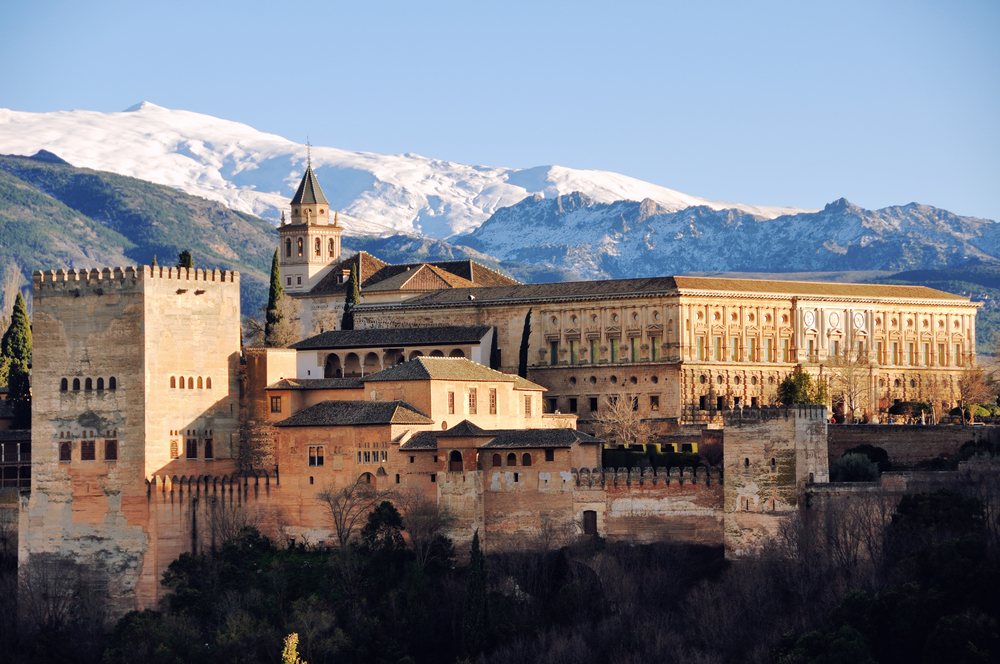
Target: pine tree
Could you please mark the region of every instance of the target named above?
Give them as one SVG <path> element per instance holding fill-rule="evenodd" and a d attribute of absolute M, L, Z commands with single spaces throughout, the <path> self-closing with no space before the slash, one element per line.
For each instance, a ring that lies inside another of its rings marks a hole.
<path fill-rule="evenodd" d="M 185 268 L 194 269 L 193 256 L 189 250 L 184 250 L 179 254 L 177 268 Z"/>
<path fill-rule="evenodd" d="M 270 287 L 268 301 L 265 316 L 265 343 L 272 339 L 275 331 L 278 326 L 282 322 L 283 314 L 279 307 L 283 294 L 283 290 L 280 280 L 279 255 L 276 249 L 272 261 L 270 280 Z"/>
<path fill-rule="evenodd" d="M 488 627 L 488 607 L 486 562 L 480 546 L 477 528 L 474 535 L 471 547 L 470 561 L 467 570 L 467 580 L 466 591 L 463 606 L 462 647 L 465 654 L 470 658 L 482 651 L 485 645 Z"/>
<path fill-rule="evenodd" d="M 529 344 L 530 333 L 531 329 L 530 324 L 532 309 L 529 308 L 525 318 L 519 354 L 518 375 L 523 378 L 527 378 L 527 372 Z"/>
<path fill-rule="evenodd" d="M 0 354 L 10 360 L 21 360 L 26 366 L 31 363 L 32 347 L 32 335 L 25 300 L 19 291 L 17 295 L 11 316 L 11 322 L 0 342 Z"/>
<path fill-rule="evenodd" d="M 355 262 L 351 268 L 351 272 L 348 284 L 345 304 L 345 308 L 341 328 L 343 330 L 354 330 L 354 316 L 353 309 L 360 301 L 360 296 L 358 280 L 357 263 Z"/>

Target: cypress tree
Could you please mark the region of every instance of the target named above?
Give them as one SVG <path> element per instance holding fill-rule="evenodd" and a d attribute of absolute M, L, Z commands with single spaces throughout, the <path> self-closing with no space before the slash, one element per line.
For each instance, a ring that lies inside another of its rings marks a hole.
<path fill-rule="evenodd" d="M 32 349 L 32 336 L 25 301 L 22 294 L 18 292 L 12 312 L 10 324 L 0 342 L 0 354 L 12 361 L 18 360 L 24 363 L 26 368 L 31 361 Z"/>
<path fill-rule="evenodd" d="M 152 259 L 152 267 L 158 267 L 156 255 L 154 254 L 153 258 Z"/>
<path fill-rule="evenodd" d="M 529 340 L 531 328 L 530 323 L 532 309 L 529 308 L 525 318 L 519 354 L 518 375 L 523 378 L 527 378 L 528 353 L 529 349 Z"/>
<path fill-rule="evenodd" d="M 29 371 L 27 363 L 19 359 L 12 359 L 10 363 L 8 379 L 8 385 L 9 389 L 8 398 L 12 405 L 13 414 L 12 429 L 31 429 L 31 400 Z"/>
<path fill-rule="evenodd" d="M 271 339 L 273 333 L 277 327 L 283 320 L 283 315 L 279 308 L 280 301 L 283 296 L 283 290 L 280 280 L 279 255 L 276 248 L 272 261 L 270 280 L 270 287 L 268 301 L 265 316 L 265 342 Z"/>
<path fill-rule="evenodd" d="M 360 301 L 360 296 L 358 280 L 357 263 L 355 262 L 352 266 L 348 284 L 341 330 L 354 330 L 354 318 L 353 309 Z"/>
<path fill-rule="evenodd" d="M 490 368 L 496 370 L 500 370 L 500 362 L 498 344 L 498 327 L 494 326 L 492 338 L 490 358 Z"/>
<path fill-rule="evenodd" d="M 480 547 L 479 538 L 477 528 L 473 538 L 469 565 L 467 569 L 467 582 L 463 608 L 462 639 L 462 648 L 467 657 L 471 657 L 482 651 L 485 645 L 488 627 L 487 575 L 485 558 Z"/>
<path fill-rule="evenodd" d="M 193 256 L 189 250 L 183 250 L 179 255 L 177 268 L 185 268 L 194 269 Z"/>

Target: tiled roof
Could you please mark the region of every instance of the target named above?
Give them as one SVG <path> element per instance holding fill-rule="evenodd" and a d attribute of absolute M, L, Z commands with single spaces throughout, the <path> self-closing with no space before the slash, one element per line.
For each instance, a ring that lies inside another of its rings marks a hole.
<path fill-rule="evenodd" d="M 347 292 L 347 279 L 342 283 L 338 283 L 340 277 L 345 269 L 349 271 L 353 264 L 357 264 L 361 290 L 381 280 L 373 277 L 389 265 L 365 252 L 359 252 L 336 264 L 320 282 L 310 290 L 309 295 L 321 295 Z"/>
<path fill-rule="evenodd" d="M 547 388 L 544 387 L 519 376 L 515 376 L 515 382 L 514 389 L 517 390 L 542 391 L 547 391 Z"/>
<path fill-rule="evenodd" d="M 310 165 L 305 172 L 298 188 L 291 202 L 292 205 L 305 204 L 305 205 L 320 204 L 329 205 Z"/>
<path fill-rule="evenodd" d="M 451 432 L 467 423 L 464 422 L 450 430 L 442 432 L 424 431 L 416 434 L 400 446 L 400 450 L 435 449 L 439 448 L 439 439 L 462 436 L 482 438 L 492 438 L 478 449 L 563 448 L 569 448 L 574 444 L 601 444 L 602 440 L 575 429 L 525 429 L 503 430 L 483 430 L 473 425 L 457 434 Z M 442 441 L 443 446 L 449 445 Z"/>
<path fill-rule="evenodd" d="M 358 378 L 333 378 L 325 379 L 284 379 L 266 387 L 267 390 L 310 390 L 333 389 L 360 389 L 363 385 L 362 381 Z"/>
<path fill-rule="evenodd" d="M 31 429 L 12 429 L 10 430 L 0 430 L 0 442 L 30 442 L 31 438 Z"/>
<path fill-rule="evenodd" d="M 520 301 L 620 297 L 630 297 L 654 294 L 672 295 L 699 292 L 710 292 L 811 297 L 845 297 L 856 298 L 937 300 L 949 302 L 969 302 L 968 298 L 921 286 L 838 283 L 666 276 L 632 279 L 568 282 L 441 290 L 392 305 L 367 305 L 374 308 L 382 306 L 403 307 L 419 307 L 468 303 L 471 295 L 477 303 L 505 303 Z"/>
<path fill-rule="evenodd" d="M 452 380 L 478 382 L 516 382 L 516 377 L 496 371 L 465 358 L 419 357 L 362 378 L 363 382 L 400 381 L 433 380 Z"/>
<path fill-rule="evenodd" d="M 480 286 L 493 286 L 514 285 L 520 283 L 515 280 L 483 265 L 473 260 L 439 261 L 428 264 L 447 271 Z"/>
<path fill-rule="evenodd" d="M 301 411 L 274 425 L 280 427 L 313 426 L 343 426 L 389 424 L 433 424 L 433 420 L 404 401 L 369 402 L 365 401 L 326 401 Z"/>
<path fill-rule="evenodd" d="M 434 290 L 442 288 L 463 288 L 476 287 L 473 282 L 453 274 L 433 265 L 424 264 L 414 268 L 408 269 L 381 281 L 377 282 L 365 289 L 366 292 L 379 292 L 399 290 Z"/>
<path fill-rule="evenodd" d="M 475 344 L 481 342 L 490 330 L 492 326 L 451 326 L 412 328 L 365 329 L 328 331 L 293 344 L 289 347 L 297 350 L 312 349 L 357 348 L 402 346 Z"/>
<path fill-rule="evenodd" d="M 451 437 L 462 437 L 475 436 L 492 435 L 477 425 L 467 420 L 463 420 L 462 422 L 447 430 L 437 433 L 438 436 Z"/>
<path fill-rule="evenodd" d="M 13 402 L 6 400 L 0 400 L 0 419 L 8 419 L 13 418 L 14 414 L 13 409 Z"/>

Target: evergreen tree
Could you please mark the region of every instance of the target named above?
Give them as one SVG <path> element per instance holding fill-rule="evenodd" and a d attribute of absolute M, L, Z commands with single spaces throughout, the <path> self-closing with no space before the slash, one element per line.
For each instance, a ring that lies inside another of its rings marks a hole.
<path fill-rule="evenodd" d="M 355 262 L 351 268 L 351 272 L 348 284 L 345 304 L 345 308 L 341 328 L 343 330 L 354 330 L 354 316 L 353 309 L 360 301 L 360 296 L 358 280 L 357 263 Z"/>
<path fill-rule="evenodd" d="M 779 401 L 784 405 L 825 405 L 828 399 L 828 391 L 825 381 L 819 380 L 814 384 L 810 375 L 799 366 L 795 367 L 792 374 L 786 377 L 778 387 L 777 396 Z"/>
<path fill-rule="evenodd" d="M 496 370 L 500 370 L 500 353 L 498 347 L 498 328 L 494 325 L 492 338 L 490 358 L 490 368 Z"/>
<path fill-rule="evenodd" d="M 481 549 L 477 529 L 473 537 L 470 560 L 467 570 L 467 582 L 463 608 L 462 639 L 462 648 L 466 656 L 471 657 L 482 651 L 485 646 L 488 627 L 488 609 L 486 561 Z"/>
<path fill-rule="evenodd" d="M 268 301 L 265 316 L 265 343 L 269 344 L 278 325 L 282 322 L 283 314 L 279 307 L 283 294 L 283 290 L 280 280 L 279 255 L 276 249 L 271 264 L 270 287 Z"/>
<path fill-rule="evenodd" d="M 26 362 L 14 358 L 10 363 L 8 379 L 9 394 L 7 399 L 12 403 L 13 415 L 12 429 L 31 429 L 31 400 L 29 370 Z"/>
<path fill-rule="evenodd" d="M 532 309 L 529 308 L 525 318 L 519 354 L 518 375 L 523 378 L 527 378 L 528 352 L 529 351 L 530 323 Z"/>
<path fill-rule="evenodd" d="M 21 360 L 26 366 L 31 363 L 32 347 L 32 335 L 25 301 L 22 294 L 18 292 L 12 312 L 10 324 L 0 342 L 0 354 L 10 360 Z"/>
<path fill-rule="evenodd" d="M 185 268 L 194 269 L 193 256 L 189 250 L 184 250 L 179 254 L 177 268 Z"/>
<path fill-rule="evenodd" d="M 158 267 L 157 259 L 155 253 L 152 259 L 152 267 Z"/>

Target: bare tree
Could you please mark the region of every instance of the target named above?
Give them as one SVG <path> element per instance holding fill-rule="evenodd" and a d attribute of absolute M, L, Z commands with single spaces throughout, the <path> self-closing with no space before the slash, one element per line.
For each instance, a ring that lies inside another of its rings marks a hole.
<path fill-rule="evenodd" d="M 223 500 L 213 500 L 208 507 L 208 523 L 212 547 L 234 541 L 244 528 L 253 528 L 261 531 L 269 519 L 269 514 L 264 510 L 258 507 L 249 507 L 244 504 Z"/>
<path fill-rule="evenodd" d="M 856 412 L 867 410 L 870 404 L 871 384 L 871 364 L 866 351 L 846 349 L 839 355 L 830 359 L 829 373 L 830 389 L 835 400 L 842 400 L 846 411 L 850 418 L 850 423 L 854 423 Z"/>
<path fill-rule="evenodd" d="M 951 386 L 949 380 L 942 376 L 933 376 L 928 378 L 924 386 L 924 393 L 925 399 L 931 407 L 932 423 L 936 424 L 939 420 L 942 414 L 940 410 L 945 404 L 951 400 Z"/>
<path fill-rule="evenodd" d="M 652 433 L 651 425 L 642 419 L 638 411 L 638 396 L 628 394 L 623 391 L 605 395 L 603 407 L 594 420 L 596 432 L 598 436 L 606 437 L 620 444 L 631 444 L 648 438 Z"/>
<path fill-rule="evenodd" d="M 965 421 L 965 411 L 968 407 L 970 411 L 970 422 L 974 422 L 975 407 L 988 400 L 995 398 L 995 393 L 990 378 L 983 369 L 977 366 L 971 366 L 962 372 L 957 383 L 959 402 L 962 412 L 963 425 Z"/>
<path fill-rule="evenodd" d="M 379 491 L 361 475 L 345 487 L 338 489 L 330 484 L 316 497 L 328 509 L 339 545 L 342 549 L 346 547 L 359 523 L 379 503 L 391 497 L 391 492 Z"/>
<path fill-rule="evenodd" d="M 425 566 L 441 553 L 438 538 L 451 527 L 455 520 L 450 510 L 442 506 L 422 492 L 412 489 L 396 494 L 394 501 L 400 511 L 413 553 L 421 566 Z"/>
<path fill-rule="evenodd" d="M 257 314 L 247 315 L 242 318 L 241 327 L 243 338 L 243 346 L 248 347 L 259 347 L 263 346 L 284 348 L 300 340 L 301 304 L 297 299 L 285 296 L 279 300 L 278 309 L 281 315 L 281 320 L 274 327 L 269 338 L 265 333 L 265 307 L 261 307 Z"/>

